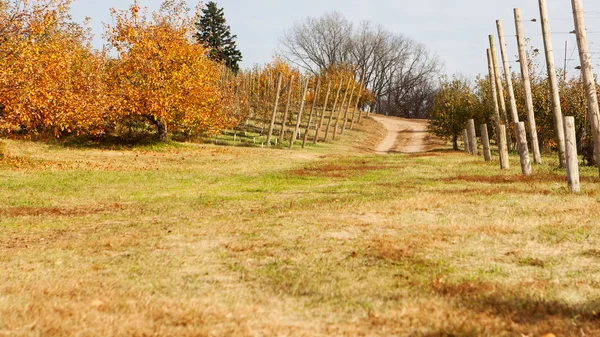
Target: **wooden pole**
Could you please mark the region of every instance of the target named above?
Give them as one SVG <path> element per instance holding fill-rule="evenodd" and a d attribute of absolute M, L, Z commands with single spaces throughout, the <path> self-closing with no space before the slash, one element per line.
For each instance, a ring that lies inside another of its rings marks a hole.
<path fill-rule="evenodd" d="M 341 134 L 343 134 L 346 128 L 348 120 L 348 115 L 350 108 L 352 104 L 354 92 L 356 88 L 356 83 L 354 78 L 352 78 L 352 87 L 351 91 L 350 96 L 347 103 L 346 109 L 344 114 L 343 123 L 342 127 Z"/>
<path fill-rule="evenodd" d="M 287 100 L 281 125 L 281 129 L 279 137 L 279 143 L 283 143 L 284 142 L 286 127 L 286 121 L 288 117 L 290 106 L 292 94 L 294 75 L 291 75 L 289 81 L 287 93 Z"/>
<path fill-rule="evenodd" d="M 496 144 L 498 148 L 498 153 L 502 169 L 504 164 L 508 162 L 508 158 L 504 159 L 505 152 L 507 156 L 507 151 L 503 151 L 503 149 L 506 150 L 506 135 L 504 138 L 504 148 L 502 148 L 501 143 L 500 130 L 501 124 L 505 131 L 505 126 L 501 120 L 499 112 L 498 97 L 497 89 L 496 85 L 494 68 L 492 58 L 491 50 L 487 48 L 488 68 L 490 85 L 492 94 L 492 98 L 494 110 L 494 119 L 496 130 Z"/>
<path fill-rule="evenodd" d="M 517 37 L 517 41 L 519 53 L 519 61 L 521 70 L 523 86 L 524 90 L 526 107 L 527 111 L 529 131 L 531 140 L 531 149 L 533 153 L 534 163 L 538 164 L 542 163 L 535 117 L 531 87 L 528 58 L 523 31 L 521 12 L 520 8 L 515 8 L 514 11 L 515 24 Z"/>
<path fill-rule="evenodd" d="M 337 107 L 337 105 L 343 84 L 343 78 L 340 78 L 340 80 L 332 109 L 329 118 L 326 128 L 324 136 L 324 141 L 327 141 L 328 135 L 333 118 L 334 113 Z"/>
<path fill-rule="evenodd" d="M 328 100 L 330 95 L 331 90 L 332 80 L 328 80 L 328 87 L 326 96 L 319 123 L 318 122 L 317 126 L 314 139 L 313 141 L 316 145 L 318 142 L 320 130 L 322 126 L 324 121 L 324 117 L 327 109 Z"/>
<path fill-rule="evenodd" d="M 266 142 L 267 146 L 271 146 L 271 140 L 275 123 L 277 112 L 279 101 L 279 97 L 281 89 L 282 83 L 282 75 L 281 72 L 278 76 L 277 85 L 275 96 L 274 105 L 272 113 L 271 120 L 269 128 Z"/>
<path fill-rule="evenodd" d="M 579 171 L 577 148 L 574 117 L 568 116 L 564 118 L 564 133 L 566 137 L 566 166 L 568 186 L 571 192 L 579 193 L 581 190 L 580 186 Z"/>
<path fill-rule="evenodd" d="M 353 117 L 350 129 L 353 129 L 355 120 L 356 113 L 358 112 L 358 121 L 359 125 L 361 123 L 362 113 L 361 111 L 358 111 L 358 105 L 360 101 L 360 97 L 361 98 L 364 85 L 365 76 L 363 71 L 363 73 L 359 87 L 359 91 L 357 96 L 356 101 L 354 106 Z"/>
<path fill-rule="evenodd" d="M 314 95 L 313 100 L 311 107 L 306 129 L 303 138 L 302 144 L 302 148 L 305 148 L 313 118 L 314 113 L 316 106 L 318 103 L 319 94 L 320 88 L 320 81 L 321 83 L 320 76 L 317 80 L 314 90 L 313 95 Z"/>
<path fill-rule="evenodd" d="M 297 118 L 296 125 L 295 129 L 290 140 L 289 149 L 292 149 L 293 147 L 299 132 L 302 119 L 303 112 L 305 107 L 305 102 L 308 89 L 309 81 L 308 77 L 305 80 L 303 92 L 301 99 L 301 103 Z"/>
<path fill-rule="evenodd" d="M 589 120 L 592 132 L 594 144 L 594 152 L 597 165 L 600 169 L 600 126 L 599 122 L 600 116 L 595 78 L 593 72 L 587 37 L 587 33 L 585 25 L 584 14 L 581 0 L 572 0 L 573 13 L 578 46 L 581 64 L 581 71 L 587 100 Z"/>
<path fill-rule="evenodd" d="M 520 122 L 516 124 L 517 128 L 518 142 L 519 146 L 518 148 L 520 157 L 520 161 L 523 175 L 526 176 L 531 176 L 532 172 L 532 168 L 531 163 L 529 156 L 529 151 L 528 149 L 526 131 L 524 122 Z"/>
<path fill-rule="evenodd" d="M 493 35 L 489 35 L 490 50 L 492 61 L 494 73 L 494 79 L 496 83 L 497 95 L 497 99 L 499 104 L 501 116 L 502 119 L 507 128 L 509 127 L 509 121 L 506 108 L 504 91 L 501 78 L 500 68 L 498 60 L 496 53 L 495 40 Z M 509 136 L 507 139 L 507 146 L 510 147 L 511 145 L 511 139 Z"/>
<path fill-rule="evenodd" d="M 507 136 L 506 125 L 500 125 L 498 135 L 499 133 L 499 140 L 498 149 L 501 154 L 500 157 L 500 165 L 502 170 L 507 170 L 510 168 L 510 164 L 508 152 L 507 141 Z"/>
<path fill-rule="evenodd" d="M 500 49 L 504 71 L 505 80 L 507 84 L 507 89 L 511 111 L 512 121 L 516 125 L 519 121 L 518 112 L 517 108 L 516 101 L 514 94 L 514 89 L 512 81 L 511 72 L 508 59 L 504 37 L 504 34 L 501 20 L 497 20 L 496 23 L 498 32 Z M 517 146 L 520 146 L 519 142 L 517 142 Z"/>
<path fill-rule="evenodd" d="M 476 133 L 475 124 L 473 119 L 469 119 L 467 124 L 467 128 L 469 143 L 469 152 L 473 155 L 478 155 L 478 146 Z"/>
<path fill-rule="evenodd" d="M 352 79 L 349 79 L 347 85 L 346 84 L 346 89 L 344 93 L 342 101 L 339 107 L 338 113 L 334 124 L 333 133 L 333 140 L 335 140 L 339 125 L 339 122 L 341 118 L 343 108 L 344 108 L 350 87 L 350 82 L 351 84 Z"/>
<path fill-rule="evenodd" d="M 484 161 L 489 162 L 492 160 L 488 131 L 487 124 L 482 124 L 480 127 L 481 137 L 483 148 Z"/>
<path fill-rule="evenodd" d="M 558 149 L 559 165 L 564 168 L 566 166 L 565 157 L 565 139 L 563 123 L 563 115 L 561 105 L 559 90 L 554 58 L 551 33 L 548 17 L 548 13 L 546 4 L 546 0 L 539 0 L 539 4 L 543 39 L 544 43 L 545 53 L 552 105 L 554 125 L 556 137 L 556 141 Z M 565 54 L 567 51 L 567 45 L 565 45 Z M 566 63 L 564 71 L 566 75 Z"/>
<path fill-rule="evenodd" d="M 469 138 L 468 131 L 469 130 L 465 129 L 463 131 L 463 136 L 464 148 L 465 152 L 469 154 L 471 153 L 470 150 Z"/>

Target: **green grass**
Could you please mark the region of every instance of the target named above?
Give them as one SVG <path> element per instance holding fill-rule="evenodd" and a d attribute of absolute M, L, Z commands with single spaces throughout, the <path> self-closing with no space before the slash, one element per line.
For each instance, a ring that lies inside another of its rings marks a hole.
<path fill-rule="evenodd" d="M 117 150 L 26 142 L 5 141 L 7 156 L 0 163 L 0 336 L 42 335 L 47 336 L 242 336 L 271 335 L 316 336 L 542 336 L 550 332 L 558 336 L 600 335 L 600 252 L 600 215 L 598 170 L 582 168 L 582 194 L 569 194 L 562 172 L 551 155 L 544 156 L 545 165 L 535 168 L 533 178 L 521 178 L 516 156 L 511 158 L 512 170 L 501 172 L 496 164 L 445 149 L 423 155 L 374 156 L 357 148 L 374 141 L 363 132 L 353 131 L 337 142 L 295 151 L 176 143 Z M 369 120 L 362 129 L 374 133 L 376 126 Z"/>

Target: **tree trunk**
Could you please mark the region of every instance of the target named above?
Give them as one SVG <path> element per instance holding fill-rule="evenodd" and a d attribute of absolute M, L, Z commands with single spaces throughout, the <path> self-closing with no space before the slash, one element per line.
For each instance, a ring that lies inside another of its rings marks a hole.
<path fill-rule="evenodd" d="M 453 136 L 453 150 L 457 151 L 459 150 L 458 143 L 458 136 L 459 135 L 455 134 Z"/>
<path fill-rule="evenodd" d="M 154 116 L 151 116 L 147 118 L 157 127 L 157 135 L 160 142 L 167 142 L 168 140 L 168 133 L 167 124 L 163 121 L 159 119 Z"/>

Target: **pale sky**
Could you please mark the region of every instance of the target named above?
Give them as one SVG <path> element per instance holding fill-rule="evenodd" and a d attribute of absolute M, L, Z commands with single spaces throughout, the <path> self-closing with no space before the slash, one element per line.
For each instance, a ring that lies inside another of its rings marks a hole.
<path fill-rule="evenodd" d="M 470 76 L 488 72 L 485 51 L 488 46 L 488 34 L 497 35 L 495 20 L 500 19 L 503 23 L 511 66 L 518 70 L 516 43 L 513 8 L 518 7 L 522 8 L 523 19 L 539 18 L 538 0 L 322 0 L 217 0 L 218 7 L 224 7 L 226 18 L 234 34 L 238 35 L 238 46 L 244 57 L 242 67 L 250 67 L 255 63 L 263 64 L 271 60 L 278 46 L 278 38 L 294 23 L 306 17 L 314 17 L 335 10 L 341 12 L 349 19 L 357 23 L 368 20 L 423 43 L 438 54 L 445 63 L 447 74 L 460 73 Z M 568 33 L 573 30 L 571 0 L 547 0 L 553 34 L 556 64 L 561 68 L 565 57 L 565 40 L 569 44 L 567 52 L 568 72 L 572 74 L 578 71 L 574 69 L 579 63 L 574 35 Z M 86 17 L 92 18 L 92 26 L 97 40 L 96 45 L 102 46 L 103 22 L 110 22 L 109 7 L 127 8 L 134 0 L 76 0 L 71 9 L 75 21 L 81 21 Z M 600 0 L 583 0 L 592 55 L 596 72 L 600 69 Z M 540 20 L 536 23 L 525 21 L 524 26 L 525 34 L 531 38 L 532 45 L 542 50 Z M 158 8 L 162 0 L 139 0 L 141 5 L 153 10 Z M 198 1 L 188 1 L 189 6 L 194 7 Z"/>

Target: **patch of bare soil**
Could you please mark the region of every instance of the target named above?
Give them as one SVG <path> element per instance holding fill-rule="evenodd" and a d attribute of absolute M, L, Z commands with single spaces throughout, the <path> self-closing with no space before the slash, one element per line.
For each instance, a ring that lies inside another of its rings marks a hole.
<path fill-rule="evenodd" d="M 378 115 L 372 115 L 371 117 L 380 124 L 384 125 L 387 130 L 387 134 L 383 140 L 375 147 L 375 153 L 421 153 L 433 150 L 444 144 L 444 143 L 429 133 L 427 120 L 402 118 Z"/>

